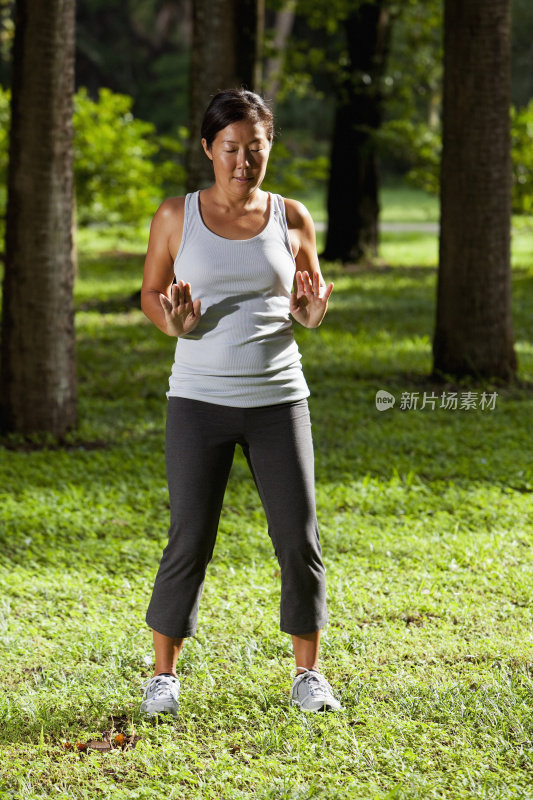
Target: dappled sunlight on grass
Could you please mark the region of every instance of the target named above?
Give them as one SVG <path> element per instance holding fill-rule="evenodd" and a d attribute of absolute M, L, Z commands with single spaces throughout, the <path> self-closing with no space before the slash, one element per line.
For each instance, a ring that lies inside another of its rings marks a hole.
<path fill-rule="evenodd" d="M 390 187 L 386 186 L 381 189 L 380 198 L 382 209 L 380 216 L 381 222 L 421 222 L 438 221 L 439 215 L 439 198 L 422 190 L 407 186 L 397 187 Z"/>
<path fill-rule="evenodd" d="M 144 614 L 169 521 L 164 459 L 165 394 L 175 344 L 152 327 L 135 304 L 142 258 L 82 258 L 76 287 L 80 426 L 62 447 L 43 449 L 12 441 L 0 464 L 0 553 L 3 596 L 0 601 L 2 781 L 14 799 L 124 797 L 206 800 L 326 798 L 332 800 L 402 797 L 527 797 L 532 763 L 526 745 L 533 737 L 530 715 L 533 584 L 533 471 L 529 449 L 533 395 L 533 347 L 529 333 L 533 309 L 532 274 L 525 255 L 515 272 L 514 315 L 522 384 L 505 387 L 464 382 L 459 385 L 436 384 L 429 380 L 435 292 L 434 237 L 398 234 L 390 237 L 390 267 L 347 272 L 337 264 L 323 267 L 336 284 L 328 316 L 319 330 L 296 330 L 311 397 L 319 521 L 328 581 L 330 621 L 323 638 L 323 669 L 344 703 L 343 713 L 309 718 L 288 706 L 292 660 L 289 637 L 279 632 L 280 573 L 256 489 L 241 449 L 237 448 L 202 602 L 198 635 L 187 641 L 179 666 L 182 688 L 180 715 L 163 725 L 140 719 L 140 690 L 151 670 L 151 645 Z M 109 729 L 112 715 L 141 736 L 134 751 L 82 755 L 64 748 L 64 742 L 86 741 Z M 451 393 L 496 393 L 494 408 L 445 408 L 440 399 Z M 375 407 L 379 388 L 392 393 L 395 405 L 384 412 Z"/>
<path fill-rule="evenodd" d="M 426 267 L 436 267 L 438 260 L 438 237 L 435 233 L 414 232 L 396 233 L 382 232 L 380 236 L 380 256 L 386 263 L 401 266 L 420 265 Z"/>
<path fill-rule="evenodd" d="M 149 222 L 136 228 L 133 224 L 118 226 L 91 226 L 80 228 L 76 231 L 76 241 L 79 251 L 85 256 L 100 258 L 103 253 L 114 253 L 119 256 L 123 253 L 133 254 L 144 257 L 149 236 Z"/>

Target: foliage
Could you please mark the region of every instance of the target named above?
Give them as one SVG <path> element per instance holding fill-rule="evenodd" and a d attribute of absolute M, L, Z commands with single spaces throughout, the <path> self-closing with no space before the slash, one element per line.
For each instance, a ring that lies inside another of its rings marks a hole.
<path fill-rule="evenodd" d="M 0 217 L 4 217 L 4 211 L 6 202 L 8 158 L 9 148 L 10 108 L 10 93 L 3 91 L 0 87 Z"/>
<path fill-rule="evenodd" d="M 80 89 L 75 96 L 74 127 L 74 164 L 78 220 L 82 225 L 96 223 L 110 224 L 119 222 L 141 224 L 151 217 L 164 196 L 182 191 L 185 179 L 183 156 L 187 131 L 183 128 L 178 129 L 175 136 L 157 135 L 153 124 L 135 118 L 131 112 L 132 98 L 116 94 L 107 89 L 100 90 L 98 100 L 92 100 L 85 89 Z M 5 209 L 6 195 L 5 191 L 7 171 L 10 93 L 0 89 L 0 210 Z"/>
<path fill-rule="evenodd" d="M 440 130 L 423 123 L 416 124 L 410 120 L 391 120 L 385 124 L 378 135 L 382 149 L 396 157 L 403 168 L 407 168 L 406 177 L 413 185 L 438 195 L 440 182 L 440 162 L 441 140 Z M 531 214 L 533 207 L 533 100 L 522 110 L 511 107 L 512 164 L 514 177 L 513 192 L 513 212 L 517 214 Z"/>
<path fill-rule="evenodd" d="M 384 123 L 377 135 L 381 151 L 386 154 L 389 164 L 395 160 L 397 170 L 405 174 L 407 179 L 412 185 L 438 195 L 440 183 L 440 173 L 441 137 L 440 129 L 423 122 L 416 123 L 410 119 L 394 119 Z"/>
<path fill-rule="evenodd" d="M 391 12 L 393 16 L 390 47 L 384 86 L 386 119 L 395 120 L 408 120 L 414 123 L 438 124 L 442 86 L 443 43 L 442 39 L 443 7 L 441 0 L 431 0 L 421 3 L 416 0 L 410 0 L 400 6 L 392 7 Z"/>
<path fill-rule="evenodd" d="M 14 37 L 14 31 L 15 27 L 14 20 L 14 12 L 15 0 L 0 0 L 0 87 L 3 85 L 7 86 L 10 80 L 11 62 L 11 50 Z"/>
<path fill-rule="evenodd" d="M 83 224 L 90 222 L 137 222 L 151 216 L 163 196 L 163 186 L 174 173 L 176 185 L 183 183 L 184 171 L 176 162 L 171 162 L 164 157 L 173 149 L 175 156 L 183 150 L 180 142 L 166 137 L 162 140 L 156 137 L 154 125 L 134 118 L 131 112 L 132 101 L 130 97 L 113 93 L 107 89 L 101 89 L 97 103 L 90 99 L 86 91 L 82 89 L 76 94 L 74 119 L 75 139 L 75 174 L 79 221 Z M 159 164 L 156 157 L 164 158 Z M 167 150 L 163 156 L 162 145 Z"/>
<path fill-rule="evenodd" d="M 294 154 L 283 142 L 275 142 L 270 155 L 267 174 L 262 188 L 288 196 L 310 191 L 323 185 L 327 178 L 329 167 L 329 159 L 324 155 L 319 155 L 315 157 L 309 157 Z"/>
<path fill-rule="evenodd" d="M 188 0 L 172 0 L 165 2 L 158 0 L 137 0 L 131 3 L 120 0 L 77 0 L 77 60 L 76 64 L 77 86 L 87 86 L 92 97 L 97 96 L 98 89 L 104 86 L 119 94 L 125 94 L 133 98 L 132 109 L 135 117 L 153 122 L 158 132 L 173 136 L 177 125 L 186 125 L 188 120 L 188 77 L 190 42 L 190 16 Z"/>
<path fill-rule="evenodd" d="M 533 99 L 526 107 L 520 110 L 513 108 L 511 113 L 512 129 L 512 148 L 514 181 L 513 194 L 513 209 L 516 213 L 529 214 L 533 213 Z"/>
<path fill-rule="evenodd" d="M 512 103 L 519 108 L 525 107 L 533 97 L 533 49 L 531 45 L 533 34 L 533 4 L 528 0 L 511 0 L 511 20 L 512 24 L 511 39 L 512 54 L 511 73 L 511 89 Z"/>
<path fill-rule="evenodd" d="M 233 467 L 216 547 L 203 594 L 198 635 L 187 642 L 178 669 L 183 684 L 180 717 L 160 724 L 142 720 L 138 710 L 142 684 L 150 673 L 151 642 L 143 617 L 166 532 L 168 512 L 163 453 L 164 395 L 173 346 L 129 301 L 139 284 L 143 258 L 82 257 L 76 290 L 81 428 L 65 448 L 3 450 L 0 465 L 0 578 L 3 590 L 0 605 L 0 793 L 11 800 L 114 798 L 212 800 L 384 800 L 388 798 L 528 798 L 531 793 L 532 758 L 531 579 L 533 473 L 527 448 L 533 404 L 530 389 L 502 389 L 494 411 L 399 410 L 375 411 L 376 389 L 386 388 L 399 398 L 402 391 L 433 391 L 423 376 L 430 369 L 436 262 L 424 269 L 406 265 L 349 274 L 331 264 L 323 267 L 336 284 L 327 318 L 317 331 L 297 330 L 311 395 L 321 536 L 329 583 L 330 623 L 324 634 L 322 666 L 346 707 L 339 715 L 307 716 L 287 706 L 292 662 L 289 639 L 278 630 L 279 573 L 252 478 L 240 452 Z M 515 270 L 515 323 L 524 379 L 533 380 L 533 351 L 530 344 L 533 268 L 530 231 L 528 257 Z M 79 753 L 65 744 L 98 739 L 104 730 L 139 736 L 135 750 Z"/>

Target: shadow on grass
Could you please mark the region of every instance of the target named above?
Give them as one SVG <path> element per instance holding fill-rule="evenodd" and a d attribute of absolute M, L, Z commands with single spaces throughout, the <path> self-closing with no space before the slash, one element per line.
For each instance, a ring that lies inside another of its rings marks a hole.
<path fill-rule="evenodd" d="M 386 486 L 392 475 L 415 476 L 429 486 L 455 481 L 464 486 L 482 482 L 526 493 L 531 485 L 530 457 L 524 442 L 529 440 L 533 385 L 524 381 L 505 388 L 472 381 L 439 384 L 430 378 L 435 269 L 415 266 L 362 270 L 360 275 L 346 275 L 339 266 L 332 269 L 336 290 L 325 324 L 318 331 L 296 328 L 309 387 L 319 486 L 358 485 L 369 475 Z M 103 299 L 85 301 L 79 304 L 78 364 L 83 433 L 74 433 L 62 446 L 12 442 L 0 471 L 0 485 L 15 498 L 5 513 L 4 558 L 7 564 L 92 562 L 113 573 L 128 574 L 135 565 L 155 564 L 161 539 L 165 537 L 168 511 L 165 486 L 163 442 L 165 395 L 175 345 L 152 327 L 139 310 L 134 296 L 119 286 Z M 240 456 L 234 464 L 222 523 L 226 530 L 241 529 L 261 508 L 247 469 Z M 424 396 L 463 391 L 498 391 L 498 402 L 494 412 L 420 408 Z M 530 271 L 517 269 L 515 275 L 518 329 L 525 332 L 532 316 L 533 278 Z M 111 264 L 116 274 L 128 276 L 140 260 L 136 256 L 117 265 L 116 259 L 90 264 L 90 280 L 108 280 Z M 376 410 L 375 395 L 382 388 L 396 397 L 395 408 L 384 413 Z M 400 409 L 402 394 L 418 394 L 419 408 Z M 264 530 L 264 521 L 252 520 L 252 528 Z M 267 537 L 259 551 L 271 552 Z"/>

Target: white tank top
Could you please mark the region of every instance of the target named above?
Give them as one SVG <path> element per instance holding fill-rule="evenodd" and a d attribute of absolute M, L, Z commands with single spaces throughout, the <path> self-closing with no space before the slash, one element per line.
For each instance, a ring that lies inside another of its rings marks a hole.
<path fill-rule="evenodd" d="M 269 195 L 269 219 L 264 229 L 254 237 L 244 240 L 230 240 L 215 234 L 205 224 L 200 214 L 199 191 L 186 196 L 182 241 L 174 263 L 175 277 L 191 284 L 192 298 L 201 300 L 201 319 L 195 330 L 178 339 L 169 384 L 168 396 L 176 396 L 236 407 L 255 407 L 301 400 L 310 394 L 301 367 L 301 357 L 294 339 L 289 314 L 290 297 L 296 268 L 289 238 L 283 197 L 273 194 Z"/>

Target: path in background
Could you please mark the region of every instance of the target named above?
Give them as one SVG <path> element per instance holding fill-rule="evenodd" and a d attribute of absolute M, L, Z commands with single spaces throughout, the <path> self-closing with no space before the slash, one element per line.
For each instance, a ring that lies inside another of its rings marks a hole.
<path fill-rule="evenodd" d="M 435 222 L 382 222 L 379 227 L 381 231 L 386 232 L 432 233 L 437 234 L 439 233 L 439 224 Z M 322 221 L 317 221 L 315 224 L 315 230 L 322 232 L 326 230 L 326 223 Z"/>

